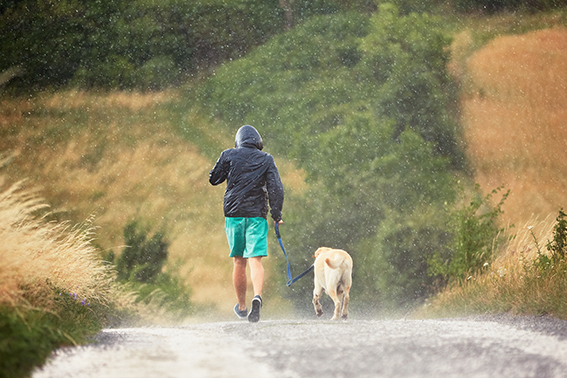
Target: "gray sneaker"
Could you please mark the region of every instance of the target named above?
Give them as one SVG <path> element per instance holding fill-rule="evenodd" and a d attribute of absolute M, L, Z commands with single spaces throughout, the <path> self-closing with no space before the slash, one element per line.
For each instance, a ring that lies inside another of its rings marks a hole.
<path fill-rule="evenodd" d="M 237 303 L 234 308 L 234 313 L 237 315 L 239 319 L 246 319 L 248 314 L 248 312 L 247 308 L 244 310 L 239 310 L 239 306 L 238 303 Z"/>
<path fill-rule="evenodd" d="M 261 296 L 257 295 L 253 298 L 252 303 L 252 308 L 248 316 L 248 318 L 249 322 L 253 322 L 254 323 L 259 321 L 260 317 L 260 310 L 262 306 L 262 301 Z"/>

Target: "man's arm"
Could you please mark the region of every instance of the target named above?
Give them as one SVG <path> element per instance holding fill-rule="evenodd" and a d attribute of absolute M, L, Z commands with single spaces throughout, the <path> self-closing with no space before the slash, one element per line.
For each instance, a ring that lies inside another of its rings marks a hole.
<path fill-rule="evenodd" d="M 267 187 L 269 203 L 273 220 L 277 222 L 281 221 L 282 215 L 282 211 L 284 196 L 283 186 L 278 170 L 272 157 L 271 158 L 270 166 L 267 172 Z"/>
<path fill-rule="evenodd" d="M 209 182 L 213 185 L 217 185 L 225 181 L 228 175 L 229 171 L 229 164 L 226 158 L 226 151 L 223 152 L 217 161 L 215 165 L 209 174 Z"/>

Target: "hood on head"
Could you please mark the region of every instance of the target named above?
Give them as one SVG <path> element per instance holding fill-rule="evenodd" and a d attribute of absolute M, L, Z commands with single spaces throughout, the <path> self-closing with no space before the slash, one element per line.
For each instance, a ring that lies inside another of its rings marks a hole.
<path fill-rule="evenodd" d="M 261 137 L 257 130 L 253 126 L 247 125 L 243 125 L 238 131 L 236 135 L 235 142 L 235 148 L 244 147 L 253 147 L 262 150 L 263 148 L 263 142 Z"/>

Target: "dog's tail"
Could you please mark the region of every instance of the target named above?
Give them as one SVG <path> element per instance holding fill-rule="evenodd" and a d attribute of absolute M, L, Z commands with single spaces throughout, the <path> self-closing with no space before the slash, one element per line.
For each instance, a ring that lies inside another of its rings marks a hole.
<path fill-rule="evenodd" d="M 330 267 L 332 269 L 336 269 L 340 267 L 345 261 L 344 257 L 342 256 L 335 256 L 334 260 L 329 257 L 328 256 L 325 260 L 326 265 Z"/>

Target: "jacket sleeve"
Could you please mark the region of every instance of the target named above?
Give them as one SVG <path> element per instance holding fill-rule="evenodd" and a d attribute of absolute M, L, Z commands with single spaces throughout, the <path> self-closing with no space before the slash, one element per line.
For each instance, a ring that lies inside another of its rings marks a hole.
<path fill-rule="evenodd" d="M 216 185 L 220 184 L 225 181 L 228 176 L 230 164 L 226 156 L 227 154 L 225 150 L 220 156 L 215 165 L 209 174 L 209 181 L 212 185 Z"/>
<path fill-rule="evenodd" d="M 284 194 L 283 187 L 279 173 L 272 156 L 270 156 L 270 166 L 267 172 L 267 182 L 266 182 L 268 194 L 269 203 L 271 211 L 271 216 L 275 222 L 279 222 L 282 218 L 282 210 L 284 198 Z"/>

